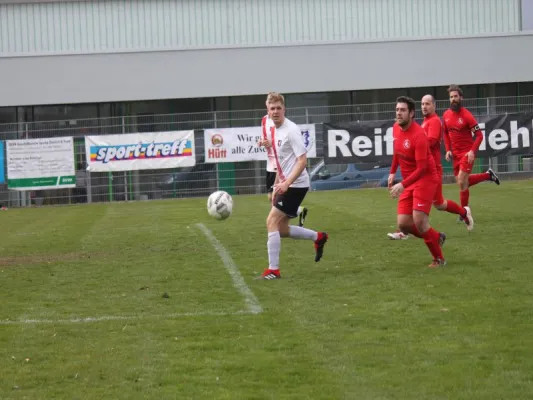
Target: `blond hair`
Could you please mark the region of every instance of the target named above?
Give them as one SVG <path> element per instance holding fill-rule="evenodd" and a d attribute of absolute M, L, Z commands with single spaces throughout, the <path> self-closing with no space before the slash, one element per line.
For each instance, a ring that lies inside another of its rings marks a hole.
<path fill-rule="evenodd" d="M 275 92 L 270 92 L 267 97 L 266 104 L 268 107 L 268 104 L 279 102 L 283 105 L 281 106 L 285 106 L 284 96 L 279 93 Z"/>

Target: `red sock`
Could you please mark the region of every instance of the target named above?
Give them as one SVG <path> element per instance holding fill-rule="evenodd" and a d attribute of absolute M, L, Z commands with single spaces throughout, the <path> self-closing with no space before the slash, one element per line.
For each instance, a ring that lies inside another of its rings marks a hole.
<path fill-rule="evenodd" d="M 469 186 L 473 186 L 481 182 L 485 181 L 490 180 L 490 174 L 487 172 L 483 173 L 475 174 L 469 176 Z"/>
<path fill-rule="evenodd" d="M 463 207 L 468 206 L 469 200 L 469 189 L 467 189 L 463 191 L 460 191 L 460 198 L 461 206 Z"/>
<path fill-rule="evenodd" d="M 433 257 L 433 259 L 444 259 L 443 253 L 439 243 L 440 237 L 439 232 L 431 228 L 422 234 L 425 243 Z"/>
<path fill-rule="evenodd" d="M 410 230 L 410 233 L 415 236 L 419 238 L 422 238 L 422 235 L 419 231 L 415 224 L 413 224 Z"/>
<path fill-rule="evenodd" d="M 463 207 L 459 206 L 456 202 L 449 200 L 447 200 L 447 206 L 446 211 L 450 213 L 459 215 L 463 217 L 466 215 L 466 211 Z"/>

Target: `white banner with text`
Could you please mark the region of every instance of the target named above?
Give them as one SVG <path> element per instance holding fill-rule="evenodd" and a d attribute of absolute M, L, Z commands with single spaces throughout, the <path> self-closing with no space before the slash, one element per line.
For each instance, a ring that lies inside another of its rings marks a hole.
<path fill-rule="evenodd" d="M 209 129 L 204 130 L 204 136 L 205 162 L 210 163 L 233 162 L 256 161 L 266 161 L 267 157 L 266 148 L 257 146 L 262 134 L 262 128 L 259 126 L 257 127 Z M 316 133 L 314 124 L 305 124 L 303 125 L 298 125 L 301 131 L 304 142 L 307 149 L 307 158 L 316 158 Z"/>

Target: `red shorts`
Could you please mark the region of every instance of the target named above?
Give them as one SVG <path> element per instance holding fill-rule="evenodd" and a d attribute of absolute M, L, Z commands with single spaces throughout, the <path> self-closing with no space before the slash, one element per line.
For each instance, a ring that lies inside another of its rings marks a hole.
<path fill-rule="evenodd" d="M 443 196 L 442 187 L 442 182 L 439 182 L 436 189 L 434 198 L 433 200 L 433 204 L 438 205 L 439 205 L 443 204 L 445 200 Z"/>
<path fill-rule="evenodd" d="M 414 210 L 421 211 L 429 215 L 439 183 L 432 179 L 424 179 L 405 189 L 400 196 L 398 203 L 397 211 L 398 215 L 412 215 Z"/>
<path fill-rule="evenodd" d="M 466 173 L 470 174 L 472 172 L 473 166 L 473 162 L 471 165 L 468 161 L 468 159 L 465 152 L 457 155 L 453 155 L 453 164 L 454 176 L 458 176 L 460 170 Z"/>
<path fill-rule="evenodd" d="M 438 205 L 440 205 L 444 203 L 445 199 L 444 200 L 442 189 L 443 189 L 442 185 L 442 181 L 443 173 L 442 167 L 437 166 L 437 170 L 439 179 L 435 194 L 433 201 L 433 204 Z"/>

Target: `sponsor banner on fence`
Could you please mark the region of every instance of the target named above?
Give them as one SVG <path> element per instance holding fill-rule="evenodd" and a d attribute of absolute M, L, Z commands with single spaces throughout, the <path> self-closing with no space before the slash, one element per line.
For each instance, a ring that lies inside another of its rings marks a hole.
<path fill-rule="evenodd" d="M 392 126 L 395 121 L 379 121 L 359 122 L 349 121 L 336 123 L 324 123 L 324 159 L 326 163 L 374 163 L 387 164 L 391 162 L 393 149 L 392 142 Z M 531 146 L 533 138 L 533 113 L 516 113 L 494 116 L 484 116 L 477 119 L 484 136 L 484 139 L 475 157 L 494 157 L 499 156 L 529 154 L 533 153 Z M 442 143 L 442 152 L 444 153 L 444 143 Z"/>
<path fill-rule="evenodd" d="M 178 131 L 143 133 L 90 136 L 85 136 L 87 170 L 93 172 L 122 171 L 153 169 L 161 169 L 194 166 L 196 162 L 194 148 L 194 130 Z"/>
<path fill-rule="evenodd" d="M 262 160 L 267 160 L 266 149 L 263 147 L 259 147 L 257 144 L 262 135 L 262 128 L 260 126 L 256 127 L 209 129 L 204 130 L 205 163 L 238 162 Z M 316 133 L 314 124 L 299 125 L 306 148 L 308 149 L 307 158 L 316 158 Z"/>
<path fill-rule="evenodd" d="M 74 143 L 72 137 L 62 137 L 58 138 L 32 139 L 10 140 L 6 141 L 8 189 L 17 190 L 36 190 L 75 187 L 76 180 L 75 176 Z"/>

